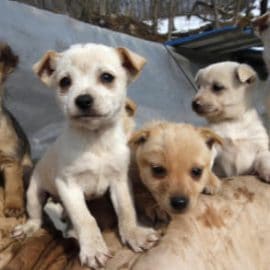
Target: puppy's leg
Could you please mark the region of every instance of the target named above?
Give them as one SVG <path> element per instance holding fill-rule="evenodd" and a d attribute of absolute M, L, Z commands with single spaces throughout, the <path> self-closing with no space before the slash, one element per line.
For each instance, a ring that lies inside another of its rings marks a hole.
<path fill-rule="evenodd" d="M 258 154 L 255 159 L 254 165 L 254 169 L 255 171 L 262 180 L 266 182 L 270 182 L 270 153 L 269 151 L 265 151 Z"/>
<path fill-rule="evenodd" d="M 221 186 L 221 180 L 211 171 L 209 171 L 209 174 L 208 181 L 203 191 L 203 193 L 213 195 L 211 194 L 215 194 L 220 190 Z"/>
<path fill-rule="evenodd" d="M 4 165 L 3 171 L 5 184 L 5 193 L 4 208 L 4 212 L 5 216 L 10 217 L 17 217 L 23 214 L 24 212 L 24 198 L 23 175 L 23 171 L 21 166 L 16 162 L 12 163 L 11 163 Z"/>
<path fill-rule="evenodd" d="M 148 228 L 144 228 L 137 225 L 136 215 L 131 195 L 131 191 L 128 185 L 128 180 L 126 175 L 122 175 L 119 179 L 113 179 L 110 190 L 112 202 L 117 215 L 118 216 L 119 232 L 121 239 L 124 244 L 128 244 L 135 252 L 142 252 L 143 250 L 151 248 L 155 244 L 159 237 L 156 231 L 152 229 Z"/>
<path fill-rule="evenodd" d="M 95 269 L 101 266 L 104 266 L 106 262 L 110 256 L 110 253 L 105 242 L 97 225 L 96 221 L 90 213 L 87 207 L 82 189 L 76 184 L 76 180 L 70 181 L 72 180 L 66 181 L 58 178 L 56 181 L 56 184 L 58 191 L 60 197 L 71 221 L 73 225 L 75 232 L 76 238 L 78 239 L 80 247 L 80 259 L 81 263 L 86 265 Z"/>
<path fill-rule="evenodd" d="M 28 221 L 25 224 L 16 226 L 13 232 L 13 237 L 20 238 L 18 237 L 29 236 L 31 235 L 41 227 L 42 223 L 42 211 L 44 203 L 46 198 L 45 195 L 41 189 L 39 184 L 38 177 L 35 173 L 34 173 L 30 181 L 30 183 L 29 187 L 27 191 L 27 210 L 29 217 Z"/>

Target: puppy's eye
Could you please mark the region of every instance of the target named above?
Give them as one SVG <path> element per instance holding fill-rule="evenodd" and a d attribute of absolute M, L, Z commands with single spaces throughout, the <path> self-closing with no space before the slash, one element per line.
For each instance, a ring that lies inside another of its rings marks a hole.
<path fill-rule="evenodd" d="M 101 82 L 106 83 L 111 83 L 113 82 L 115 78 L 112 74 L 105 72 L 101 74 L 100 78 Z"/>
<path fill-rule="evenodd" d="M 194 179 L 198 180 L 201 176 L 203 172 L 203 169 L 198 167 L 193 167 L 191 170 L 191 175 Z"/>
<path fill-rule="evenodd" d="M 153 177 L 158 178 L 164 178 L 167 174 L 167 169 L 165 167 L 158 165 L 152 164 L 151 167 L 151 169 Z"/>
<path fill-rule="evenodd" d="M 214 92 L 222 92 L 220 91 L 224 90 L 225 87 L 222 85 L 215 83 L 214 82 L 212 89 Z"/>
<path fill-rule="evenodd" d="M 62 78 L 59 82 L 59 86 L 62 88 L 67 88 L 71 86 L 72 82 L 71 78 L 68 76 L 66 76 Z"/>

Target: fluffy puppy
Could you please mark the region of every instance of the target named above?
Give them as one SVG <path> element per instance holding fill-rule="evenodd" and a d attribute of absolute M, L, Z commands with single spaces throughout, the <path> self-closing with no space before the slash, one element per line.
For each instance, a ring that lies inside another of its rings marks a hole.
<path fill-rule="evenodd" d="M 133 179 L 135 199 L 139 212 L 144 209 L 147 216 L 152 220 L 165 220 L 167 214 L 172 215 L 185 212 L 189 209 L 195 206 L 199 195 L 203 191 L 212 194 L 218 191 L 221 182 L 219 180 L 211 170 L 212 163 L 212 149 L 215 144 L 222 144 L 221 138 L 212 131 L 206 128 L 198 128 L 188 124 L 180 124 L 165 122 L 155 122 L 134 133 L 129 143 L 132 150 L 133 160 L 131 168 L 131 174 Z M 146 188 L 152 196 L 144 196 Z M 153 200 L 145 203 L 145 199 L 150 200 Z M 147 209 L 145 205 L 149 205 Z"/>
<path fill-rule="evenodd" d="M 7 44 L 0 42 L 0 97 L 1 101 L 0 110 L 0 167 L 4 182 L 4 214 L 8 217 L 18 217 L 24 213 L 24 186 L 23 179 L 24 177 L 32 166 L 30 155 L 30 147 L 27 139 L 22 129 L 14 117 L 5 107 L 4 92 L 4 85 L 5 81 L 9 75 L 16 67 L 18 62 L 18 58 Z"/>
<path fill-rule="evenodd" d="M 265 181 L 270 181 L 270 155 L 268 147 L 268 136 L 256 110 L 252 105 L 251 96 L 256 80 L 256 72 L 248 65 L 235 62 L 223 62 L 214 64 L 202 69 L 197 73 L 196 80 L 198 88 L 198 92 L 194 98 L 192 104 L 193 110 L 208 121 L 210 129 L 212 129 L 224 139 L 224 144 L 218 151 L 215 163 L 215 170 L 219 176 L 224 176 L 228 177 L 238 175 L 250 174 L 255 172 L 259 177 Z"/>
<path fill-rule="evenodd" d="M 36 166 L 32 176 L 27 194 L 27 207 L 29 218 L 26 224 L 15 228 L 14 237 L 35 232 L 42 225 L 42 210 L 45 199 L 45 193 L 49 193 L 61 201 L 72 224 L 80 247 L 80 259 L 81 263 L 93 268 L 97 268 L 103 266 L 110 256 L 109 250 L 103 238 L 95 220 L 87 208 L 86 201 L 103 195 L 109 189 L 114 208 L 118 218 L 119 233 L 123 243 L 129 245 L 136 253 L 152 247 L 158 238 L 156 232 L 149 228 L 143 228 L 137 224 L 131 193 L 128 182 L 129 149 L 127 145 L 127 137 L 124 131 L 122 118 L 125 109 L 126 91 L 128 83 L 135 79 L 145 64 L 145 59 L 125 48 L 113 48 L 102 45 L 88 43 L 75 45 L 63 52 L 48 51 L 34 66 L 33 70 L 45 84 L 54 89 L 59 105 L 67 119 L 67 124 L 62 134 L 50 148 Z"/>

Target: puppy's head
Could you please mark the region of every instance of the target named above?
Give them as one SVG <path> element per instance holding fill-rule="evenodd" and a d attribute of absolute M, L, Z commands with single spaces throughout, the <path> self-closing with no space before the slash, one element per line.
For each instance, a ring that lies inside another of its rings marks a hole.
<path fill-rule="evenodd" d="M 211 148 L 217 143 L 221 143 L 221 138 L 208 129 L 197 128 L 187 124 L 179 124 L 163 122 L 158 122 L 146 127 L 141 130 L 134 133 L 129 143 L 137 163 L 141 180 L 159 204 L 161 208 L 168 212 L 169 214 L 182 213 L 195 206 L 197 201 L 198 196 L 203 190 L 211 177 L 215 177 L 211 170 Z"/>
<path fill-rule="evenodd" d="M 270 12 L 268 12 L 263 15 L 256 18 L 252 21 L 252 25 L 255 31 L 256 35 L 262 39 L 263 43 L 270 43 Z"/>
<path fill-rule="evenodd" d="M 233 119 L 244 113 L 250 105 L 251 90 L 255 84 L 256 78 L 256 72 L 251 67 L 246 64 L 240 64 L 236 62 L 231 62 L 222 62 L 211 65 L 198 71 L 195 79 L 198 88 L 198 92 L 192 102 L 192 107 L 195 112 L 204 117 L 209 121 L 222 121 L 228 119 Z"/>
<path fill-rule="evenodd" d="M 110 124 L 116 120 L 123 110 L 125 101 L 127 84 L 136 78 L 145 64 L 145 59 L 125 48 L 113 48 L 102 45 L 92 44 L 87 44 L 83 45 L 74 45 L 69 49 L 61 53 L 53 51 L 48 52 L 34 65 L 33 70 L 44 83 L 50 87 L 55 89 L 57 98 L 64 113 L 70 120 L 73 124 L 91 129 L 98 129 L 103 126 Z"/>
<path fill-rule="evenodd" d="M 0 42 L 0 84 L 3 84 L 9 74 L 13 72 L 16 67 L 18 63 L 18 56 L 15 55 L 9 45 L 8 45 L 4 43 Z"/>

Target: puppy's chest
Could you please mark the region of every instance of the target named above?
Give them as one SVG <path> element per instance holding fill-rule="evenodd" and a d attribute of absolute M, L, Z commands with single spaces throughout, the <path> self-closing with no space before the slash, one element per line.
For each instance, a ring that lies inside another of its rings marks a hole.
<path fill-rule="evenodd" d="M 254 121 L 252 124 L 248 123 L 242 122 L 218 124 L 214 125 L 210 125 L 211 129 L 212 129 L 225 140 L 225 145 L 229 145 L 231 146 L 235 143 L 238 147 L 242 142 L 246 144 L 248 143 L 251 144 L 261 145 L 263 146 L 268 144 L 268 137 L 266 132 L 262 124 L 259 122 Z"/>
<path fill-rule="evenodd" d="M 126 168 L 128 161 L 128 155 L 124 147 L 115 147 L 111 146 L 111 149 L 94 149 L 87 151 L 82 151 L 79 153 L 77 153 L 78 158 L 74 158 L 72 162 L 66 166 L 65 171 L 66 174 L 77 182 L 81 186 L 85 194 L 88 198 L 92 198 L 104 194 L 110 185 L 110 182 L 117 178 L 119 178 L 121 174 Z"/>

